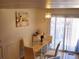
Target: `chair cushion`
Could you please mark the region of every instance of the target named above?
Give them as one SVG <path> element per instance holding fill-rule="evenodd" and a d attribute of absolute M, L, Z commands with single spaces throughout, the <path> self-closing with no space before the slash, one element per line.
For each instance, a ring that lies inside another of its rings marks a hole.
<path fill-rule="evenodd" d="M 60 56 L 55 56 L 57 57 L 52 57 L 49 59 L 60 59 Z"/>
<path fill-rule="evenodd" d="M 53 50 L 49 50 L 51 51 L 47 51 L 45 54 L 45 56 L 50 57 L 55 57 L 55 51 Z"/>

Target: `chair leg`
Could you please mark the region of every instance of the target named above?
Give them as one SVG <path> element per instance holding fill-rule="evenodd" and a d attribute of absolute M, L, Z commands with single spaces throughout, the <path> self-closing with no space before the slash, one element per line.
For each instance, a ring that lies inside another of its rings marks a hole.
<path fill-rule="evenodd" d="M 45 55 L 44 58 L 45 59 Z"/>
<path fill-rule="evenodd" d="M 44 59 L 48 59 L 48 57 L 44 56 Z"/>

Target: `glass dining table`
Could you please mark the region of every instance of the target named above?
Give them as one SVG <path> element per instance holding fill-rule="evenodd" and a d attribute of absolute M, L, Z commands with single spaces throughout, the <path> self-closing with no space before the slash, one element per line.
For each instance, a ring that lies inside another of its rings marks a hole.
<path fill-rule="evenodd" d="M 41 59 L 42 59 L 42 50 L 44 47 L 49 45 L 50 42 L 51 44 L 52 38 L 51 36 L 47 36 L 47 37 L 43 39 L 43 42 L 39 42 L 36 44 L 32 45 L 32 46 L 34 53 L 36 53 L 40 51 L 41 53 L 40 52 Z M 49 50 L 47 49 L 49 48 L 45 49 L 45 50 Z"/>
<path fill-rule="evenodd" d="M 35 55 L 36 54 L 40 51 L 40 58 L 42 59 L 43 51 L 47 50 L 47 45 L 48 47 L 49 45 L 52 41 L 52 36 L 47 36 L 44 38 L 43 39 L 42 43 L 41 41 L 37 42 L 32 42 L 35 43 L 30 46 L 24 46 L 25 48 L 28 47 L 32 48 Z M 43 50 L 45 46 L 46 46 L 46 49 L 44 50 Z M 26 48 L 25 50 L 27 50 Z M 26 53 L 26 52 L 25 51 L 25 53 Z"/>

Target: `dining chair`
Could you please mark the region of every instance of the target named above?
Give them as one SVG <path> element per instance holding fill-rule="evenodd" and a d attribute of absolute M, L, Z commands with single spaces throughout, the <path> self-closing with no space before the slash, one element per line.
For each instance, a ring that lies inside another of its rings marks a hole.
<path fill-rule="evenodd" d="M 35 58 L 40 56 L 40 52 L 34 53 L 36 52 L 34 52 L 32 47 L 24 47 L 24 43 L 23 39 L 20 39 L 20 59 L 32 59 L 30 58 L 34 59 L 35 59 Z M 29 58 L 29 56 L 30 56 L 30 57 Z"/>
<path fill-rule="evenodd" d="M 45 53 L 44 58 L 47 57 L 48 58 L 53 57 L 55 59 L 55 58 L 57 55 L 60 44 L 60 42 L 59 42 L 55 50 L 54 52 L 54 50 L 50 50 Z"/>
<path fill-rule="evenodd" d="M 24 59 L 24 42 L 22 37 L 19 42 L 19 53 L 20 59 Z"/>
<path fill-rule="evenodd" d="M 33 48 L 29 47 L 25 47 L 24 50 L 24 59 L 35 59 L 35 54 L 33 50 Z"/>

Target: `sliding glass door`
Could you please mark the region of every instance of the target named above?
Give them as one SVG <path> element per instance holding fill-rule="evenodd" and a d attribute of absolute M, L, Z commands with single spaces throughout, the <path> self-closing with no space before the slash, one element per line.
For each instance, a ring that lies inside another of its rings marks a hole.
<path fill-rule="evenodd" d="M 52 16 L 50 24 L 50 35 L 54 36 L 53 37 L 52 44 L 50 45 L 52 49 L 53 48 L 54 50 L 54 47 L 55 49 L 59 41 L 60 42 L 61 40 L 60 50 L 73 51 L 74 53 L 77 45 L 77 43 L 79 36 L 79 18 L 71 17 L 57 16 Z"/>
<path fill-rule="evenodd" d="M 55 16 L 51 18 L 51 22 L 50 33 L 53 37 L 52 44 L 51 43 L 51 48 L 56 48 L 56 44 L 57 45 L 60 40 L 62 44 L 62 46 L 60 46 L 61 48 L 59 49 L 63 49 L 63 44 L 64 31 L 64 25 L 65 19 L 62 17 L 55 17 Z M 60 19 L 61 19 L 61 20 L 60 21 Z"/>

